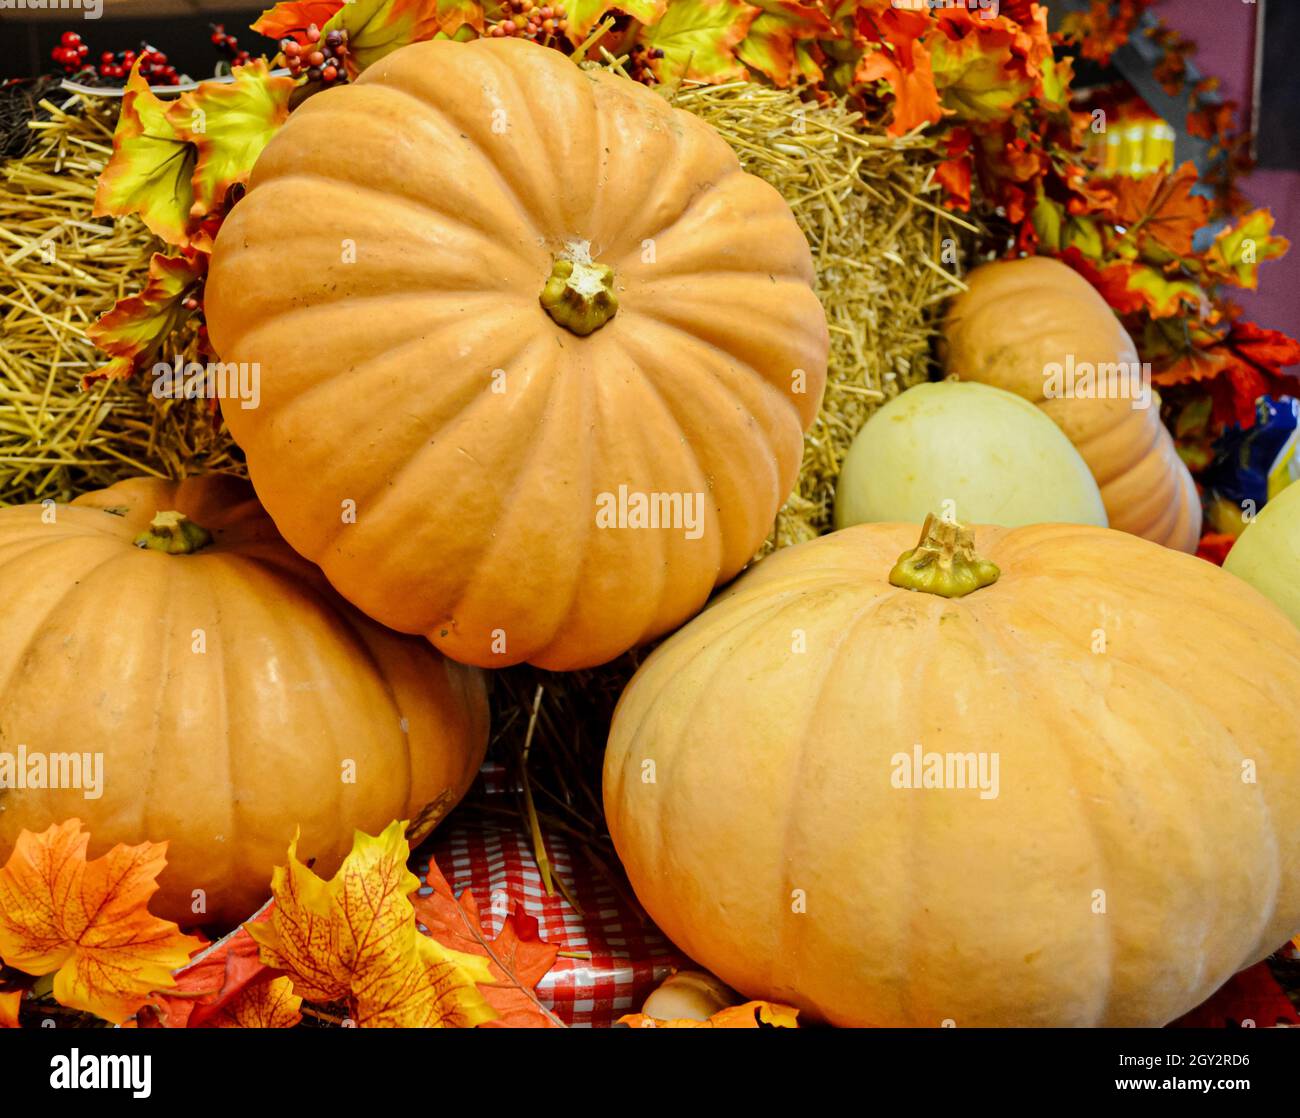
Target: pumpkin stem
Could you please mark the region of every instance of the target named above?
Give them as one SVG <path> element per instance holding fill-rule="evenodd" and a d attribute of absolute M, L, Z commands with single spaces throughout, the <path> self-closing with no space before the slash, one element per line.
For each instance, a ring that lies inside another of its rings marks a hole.
<path fill-rule="evenodd" d="M 995 582 L 1001 573 L 996 565 L 977 556 L 974 550 L 974 534 L 971 529 L 957 523 L 943 520 L 931 514 L 926 518 L 917 547 L 904 553 L 890 572 L 889 581 L 893 586 L 954 598 L 963 596 Z"/>
<path fill-rule="evenodd" d="M 578 336 L 587 336 L 605 325 L 618 310 L 618 300 L 614 288 L 614 273 L 611 267 L 591 261 L 589 244 L 579 242 L 569 246 L 566 253 L 557 258 L 540 296 L 541 305 L 555 322 Z"/>
<path fill-rule="evenodd" d="M 156 513 L 147 530 L 139 534 L 134 541 L 135 546 L 144 549 L 157 550 L 171 555 L 190 554 L 212 543 L 211 533 L 178 511 L 161 511 Z"/>

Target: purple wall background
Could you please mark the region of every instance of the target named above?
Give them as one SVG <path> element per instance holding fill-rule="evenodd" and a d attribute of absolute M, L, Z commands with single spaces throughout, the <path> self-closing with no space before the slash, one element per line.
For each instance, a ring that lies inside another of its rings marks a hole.
<path fill-rule="evenodd" d="M 1199 46 L 1193 62 L 1203 74 L 1220 78 L 1222 95 L 1238 103 L 1247 124 L 1252 98 L 1257 5 L 1240 0 L 1162 0 L 1154 9 L 1165 22 L 1195 42 Z M 1255 206 L 1267 206 L 1276 218 L 1275 231 L 1292 241 L 1292 249 L 1282 260 L 1266 262 L 1260 268 L 1259 292 L 1241 292 L 1238 300 L 1249 318 L 1265 327 L 1283 330 L 1300 338 L 1300 172 L 1256 170 L 1242 183 L 1242 190 Z M 1299 0 L 1269 0 L 1273 3 L 1295 3 Z"/>

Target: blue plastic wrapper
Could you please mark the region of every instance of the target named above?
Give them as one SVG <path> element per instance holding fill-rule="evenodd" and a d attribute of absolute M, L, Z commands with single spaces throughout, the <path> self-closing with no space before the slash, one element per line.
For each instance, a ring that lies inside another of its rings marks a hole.
<path fill-rule="evenodd" d="M 1215 443 L 1215 459 L 1204 475 L 1208 518 L 1215 531 L 1238 537 L 1264 506 L 1290 484 L 1300 479 L 1300 401 L 1286 396 L 1276 399 L 1265 396 L 1256 401 L 1256 423 L 1252 428 L 1229 427 Z"/>

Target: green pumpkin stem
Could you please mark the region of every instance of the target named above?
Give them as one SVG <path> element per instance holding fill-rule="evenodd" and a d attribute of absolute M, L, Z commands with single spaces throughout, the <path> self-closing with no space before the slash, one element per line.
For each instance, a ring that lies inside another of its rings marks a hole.
<path fill-rule="evenodd" d="M 178 511 L 161 511 L 156 513 L 147 530 L 139 534 L 133 542 L 140 548 L 160 551 L 172 555 L 191 554 L 212 543 L 211 533 Z"/>
<path fill-rule="evenodd" d="M 541 305 L 555 322 L 578 336 L 586 336 L 601 328 L 614 316 L 618 308 L 618 300 L 614 288 L 614 273 L 611 267 L 586 260 L 563 257 L 556 260 L 540 296 Z"/>
<path fill-rule="evenodd" d="M 974 534 L 971 529 L 957 523 L 943 520 L 931 514 L 926 518 L 917 547 L 904 553 L 890 572 L 889 581 L 894 586 L 938 595 L 947 598 L 961 597 L 997 581 L 1001 572 L 996 565 L 977 556 L 974 549 Z"/>

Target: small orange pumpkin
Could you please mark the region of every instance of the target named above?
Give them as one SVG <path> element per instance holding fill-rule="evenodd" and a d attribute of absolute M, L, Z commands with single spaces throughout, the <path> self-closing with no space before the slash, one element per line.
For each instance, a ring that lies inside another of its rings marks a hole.
<path fill-rule="evenodd" d="M 465 793 L 485 754 L 488 718 L 482 673 L 446 660 L 424 641 L 389 633 L 337 598 L 317 571 L 285 545 L 244 481 L 214 477 L 174 483 L 139 478 L 81 497 L 68 506 L 0 509 L 0 751 L 23 770 L 18 783 L 59 766 L 63 787 L 0 787 L 0 865 L 23 829 L 36 831 L 77 816 L 90 831 L 92 858 L 118 842 L 167 841 L 167 865 L 150 909 L 181 924 L 230 924 L 248 917 L 269 894 L 270 874 L 300 826 L 299 854 L 328 877 L 349 851 L 354 827 L 375 833 L 395 819 L 410 819 L 413 839 L 427 833 Z"/>
<path fill-rule="evenodd" d="M 1202 508 L 1197 488 L 1160 417 L 1158 397 L 1152 395 L 1145 407 L 1133 396 L 1047 396 L 1053 389 L 1047 369 L 1059 365 L 1065 375 L 1070 367 L 1136 367 L 1140 360 L 1133 342 L 1107 303 L 1083 277 L 1066 265 L 1046 256 L 983 264 L 967 278 L 968 290 L 953 299 L 944 324 L 944 365 L 949 374 L 1003 388 L 1036 404 L 1058 424 L 1087 462 L 1100 488 L 1110 526 L 1191 554 L 1200 539 Z M 1084 380 L 1068 384 L 1063 374 L 1061 385 L 1071 391 Z"/>
<path fill-rule="evenodd" d="M 807 243 L 777 190 L 742 170 L 735 154 L 709 126 L 639 84 L 606 72 L 581 70 L 560 53 L 518 40 L 410 44 L 370 66 L 357 82 L 310 98 L 269 144 L 218 237 L 205 293 L 210 335 L 223 360 L 261 365 L 261 406 L 225 405 L 225 420 L 247 456 L 255 488 L 287 540 L 365 613 L 400 631 L 423 634 L 459 661 L 497 668 L 523 661 L 558 670 L 597 664 L 679 625 L 754 556 L 797 477 L 804 429 L 814 420 L 824 385 L 829 338 Z"/>

